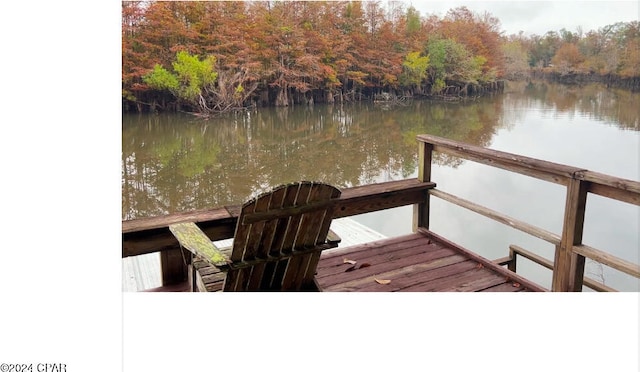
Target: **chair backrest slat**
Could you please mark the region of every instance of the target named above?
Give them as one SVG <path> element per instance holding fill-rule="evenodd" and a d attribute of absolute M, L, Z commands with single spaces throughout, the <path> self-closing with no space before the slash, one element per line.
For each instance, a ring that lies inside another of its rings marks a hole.
<path fill-rule="evenodd" d="M 304 253 L 305 249 L 324 242 L 332 219 L 333 207 L 331 200 L 340 196 L 340 190 L 330 185 L 303 181 L 279 187 L 252 200 L 243 205 L 236 229 L 231 257 L 232 262 L 250 261 L 257 259 L 276 258 L 276 261 L 260 262 L 249 267 L 229 271 L 225 284 L 224 290 L 292 290 L 299 289 L 313 279 L 313 275 L 321 252 L 315 251 Z M 303 253 L 291 256 L 294 252 Z"/>

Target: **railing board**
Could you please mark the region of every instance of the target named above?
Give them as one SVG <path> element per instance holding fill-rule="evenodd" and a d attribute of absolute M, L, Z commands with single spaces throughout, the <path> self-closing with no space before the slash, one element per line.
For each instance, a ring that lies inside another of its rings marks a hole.
<path fill-rule="evenodd" d="M 547 259 L 521 247 L 516 245 L 510 245 L 510 250 L 511 250 L 518 255 L 522 256 L 548 269 L 553 270 L 553 262 Z M 595 290 L 601 292 L 618 292 L 614 288 L 607 286 L 592 279 L 587 277 L 583 278 L 583 284 L 587 287 Z"/>
<path fill-rule="evenodd" d="M 195 222 L 212 241 L 233 238 L 241 206 L 226 206 L 220 208 L 201 211 L 186 212 L 169 215 L 136 219 L 122 222 L 122 234 L 123 240 L 122 257 L 130 256 L 178 248 L 178 243 L 168 229 L 169 224 L 184 222 Z M 343 189 L 341 197 L 337 198 L 333 218 L 339 218 L 417 203 L 424 200 L 427 190 L 435 187 L 435 183 L 425 182 L 420 182 L 416 179 L 405 179 L 407 180 L 392 181 Z"/>
<path fill-rule="evenodd" d="M 455 283 L 453 285 L 437 290 L 440 292 L 475 292 L 483 290 L 499 284 L 503 284 L 508 282 L 507 278 L 496 273 L 484 270 L 477 270 L 474 276 L 461 282 Z"/>
<path fill-rule="evenodd" d="M 384 265 L 393 261 L 403 260 L 410 264 L 413 262 L 417 262 L 428 259 L 433 257 L 432 252 L 444 249 L 442 247 L 432 244 L 424 246 L 424 242 L 416 241 L 421 244 L 396 244 L 387 246 L 382 249 L 362 251 L 344 256 L 344 257 L 357 262 L 355 265 L 356 268 L 365 263 L 370 267 Z M 318 271 L 317 278 L 339 274 L 346 272 L 353 265 L 349 264 L 345 264 L 341 257 L 328 259 L 323 257 L 322 271 Z M 434 255 L 455 254 L 450 249 L 449 251 L 439 253 Z M 364 270 L 364 268 L 357 270 Z"/>
<path fill-rule="evenodd" d="M 521 292 L 525 290 L 522 286 L 515 286 L 513 282 L 508 282 L 500 284 L 478 291 L 481 292 Z"/>
<path fill-rule="evenodd" d="M 612 186 L 606 185 L 590 182 L 587 187 L 588 192 L 608 198 L 609 198 L 635 205 L 640 205 L 640 194 L 623 189 L 617 188 Z"/>
<path fill-rule="evenodd" d="M 566 184 L 568 179 L 572 178 L 575 173 L 584 170 L 584 169 L 551 162 L 528 157 L 466 144 L 438 137 L 427 135 L 418 135 L 417 140 L 434 144 L 434 151 L 448 154 L 496 167 L 556 183 L 562 184 Z"/>
<path fill-rule="evenodd" d="M 385 273 L 383 278 L 391 278 L 390 288 L 404 288 L 407 284 L 403 284 L 410 276 L 412 272 L 417 274 L 442 267 L 465 261 L 470 261 L 467 257 L 453 254 L 421 263 L 414 263 L 411 265 L 389 270 Z M 323 291 L 356 291 L 367 286 L 371 290 L 380 289 L 378 283 L 374 283 L 371 276 L 367 276 L 356 279 L 348 278 L 332 286 L 323 287 Z M 396 278 L 406 278 L 398 281 L 397 282 Z"/>
<path fill-rule="evenodd" d="M 601 185 L 606 186 L 620 190 L 623 190 L 637 195 L 640 194 L 640 182 L 608 175 L 592 171 L 584 171 L 576 174 L 576 178 L 586 181 Z"/>
<path fill-rule="evenodd" d="M 429 230 L 423 229 L 419 229 L 419 232 L 430 238 L 432 241 L 443 244 L 454 249 L 476 261 L 483 264 L 485 267 L 490 268 L 494 271 L 503 274 L 511 280 L 516 281 L 535 291 L 547 291 L 543 287 L 504 268 L 494 263 L 490 260 L 482 256 L 444 238 Z"/>
<path fill-rule="evenodd" d="M 560 244 L 560 236 L 535 226 L 495 211 L 483 206 L 436 189 L 432 189 L 428 192 L 432 195 L 460 206 L 502 223 L 551 243 L 555 245 Z"/>
<path fill-rule="evenodd" d="M 586 245 L 577 245 L 573 247 L 573 252 L 582 256 L 588 258 L 635 277 L 640 279 L 640 265 L 635 264 L 612 255 L 608 253 L 591 247 Z"/>
<path fill-rule="evenodd" d="M 319 269 L 316 278 L 319 284 L 324 288 L 339 284 L 346 281 L 351 281 L 364 278 L 369 278 L 371 284 L 376 284 L 373 278 L 376 275 L 381 275 L 393 270 L 397 270 L 414 265 L 420 262 L 425 262 L 453 255 L 456 255 L 454 251 L 443 248 L 423 253 L 411 254 L 406 256 L 388 260 L 379 261 L 366 259 L 361 262 L 371 263 L 371 266 L 348 272 L 345 270 L 349 267 L 346 264 L 344 269 L 340 272 L 333 272 L 332 275 L 326 275 Z M 388 279 L 386 276 L 381 279 Z"/>

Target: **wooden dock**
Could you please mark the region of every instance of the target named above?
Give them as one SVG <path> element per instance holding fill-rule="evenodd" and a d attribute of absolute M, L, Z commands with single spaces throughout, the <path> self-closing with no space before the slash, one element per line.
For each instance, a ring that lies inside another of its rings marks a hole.
<path fill-rule="evenodd" d="M 157 252 L 123 258 L 122 271 L 122 291 L 127 292 L 133 292 L 155 290 L 168 290 L 163 287 L 160 254 Z M 334 220 L 332 224 L 332 230 L 339 235 L 342 240 L 340 246 L 332 250 L 338 252 L 355 245 L 359 245 L 387 238 L 386 236 L 357 222 L 353 219 L 347 217 Z M 216 245 L 226 251 L 230 251 L 232 244 L 233 238 L 221 240 L 215 242 Z M 169 290 L 180 291 L 187 290 L 181 286 L 174 286 L 169 288 Z"/>
<path fill-rule="evenodd" d="M 413 234 L 394 238 L 375 237 L 372 241 L 349 244 L 344 233 L 341 247 L 322 251 L 315 278 L 320 291 L 503 291 L 509 292 L 540 291 L 545 289 L 517 274 L 517 261 L 527 259 L 553 271 L 552 291 L 581 291 L 584 285 L 601 292 L 615 290 L 584 277 L 585 259 L 590 259 L 640 279 L 640 266 L 581 243 L 588 193 L 640 206 L 640 182 L 618 178 L 578 168 L 470 145 L 428 135 L 418 135 L 418 178 L 392 181 L 343 189 L 341 195 L 332 201 L 334 228 L 339 226 L 338 220 L 345 217 L 408 205 L 414 205 Z M 564 224 L 560 235 L 548 231 L 437 189 L 431 178 L 431 160 L 434 152 L 469 160 L 565 186 L 567 191 L 565 204 L 557 207 L 564 210 Z M 146 218 L 122 222 L 122 259 L 159 252 L 161 284 L 160 291 L 183 291 L 191 288 L 193 266 L 197 273 L 195 289 L 213 291 L 220 289 L 226 274 L 197 260 L 190 266 L 185 260 L 180 246 L 168 227 L 175 223 L 193 222 L 212 242 L 233 238 L 241 206 L 228 206 L 219 208 Z M 508 255 L 492 262 L 433 233 L 429 228 L 431 196 L 440 198 L 555 245 L 554 261 L 547 260 L 521 247 L 513 245 L 504 248 Z M 142 268 L 146 263 L 140 262 L 138 274 L 144 277 Z M 123 290 L 127 284 L 128 278 L 123 276 Z M 135 271 L 133 266 L 127 270 Z"/>

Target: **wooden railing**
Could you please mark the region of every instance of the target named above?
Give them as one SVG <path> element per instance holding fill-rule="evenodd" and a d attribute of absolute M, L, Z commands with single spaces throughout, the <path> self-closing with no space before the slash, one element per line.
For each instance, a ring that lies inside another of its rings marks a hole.
<path fill-rule="evenodd" d="M 586 257 L 640 279 L 640 266 L 583 244 L 582 240 L 587 194 L 591 193 L 640 206 L 640 182 L 613 177 L 582 169 L 470 145 L 428 135 L 419 135 L 418 140 L 419 148 L 418 178 L 393 181 L 344 189 L 336 207 L 335 219 L 407 205 L 414 205 L 413 227 L 416 231 L 420 227 L 429 228 L 430 200 L 431 195 L 463 207 L 555 245 L 555 260 L 550 261 L 513 244 L 509 248 L 509 256 L 495 261 L 515 272 L 518 255 L 553 270 L 552 291 L 581 291 L 583 285 L 599 291 L 609 291 L 613 289 L 583 276 Z M 431 182 L 431 166 L 433 152 L 443 153 L 563 185 L 567 188 L 562 234 L 558 235 L 435 188 L 435 183 Z M 185 281 L 187 272 L 177 241 L 168 229 L 169 225 L 180 222 L 195 222 L 212 241 L 232 238 L 241 206 L 228 206 L 214 209 L 188 212 L 126 221 L 122 221 L 122 258 L 160 251 L 163 285 L 169 285 Z"/>
<path fill-rule="evenodd" d="M 187 269 L 184 263 L 177 241 L 168 229 L 169 225 L 180 222 L 195 222 L 211 240 L 219 240 L 232 238 L 240 211 L 240 206 L 228 206 L 214 209 L 189 212 L 124 221 L 122 223 L 122 257 L 126 257 L 155 252 L 160 252 L 163 285 L 171 285 L 187 280 Z M 340 197 L 336 202 L 334 218 L 340 218 L 423 202 L 427 196 L 427 191 L 436 185 L 430 182 L 420 182 L 416 178 L 354 187 L 343 189 Z"/>
<path fill-rule="evenodd" d="M 431 182 L 431 167 L 433 152 L 446 154 L 563 185 L 567 188 L 562 233 L 558 235 L 540 228 L 439 190 L 431 189 L 429 194 L 473 211 L 553 244 L 556 248 L 553 263 L 522 248 L 511 245 L 509 258 L 497 260 L 500 264 L 506 264 L 514 272 L 516 268 L 516 256 L 520 255 L 553 270 L 552 291 L 581 291 L 583 285 L 601 291 L 609 291 L 613 289 L 584 277 L 585 257 L 640 279 L 640 267 L 636 264 L 620 259 L 600 250 L 584 245 L 582 241 L 587 194 L 591 193 L 628 203 L 640 206 L 640 182 L 618 178 L 582 169 L 484 148 L 469 145 L 429 135 L 418 135 L 419 147 L 418 181 Z M 429 195 L 425 201 L 414 207 L 414 227 L 429 227 Z"/>

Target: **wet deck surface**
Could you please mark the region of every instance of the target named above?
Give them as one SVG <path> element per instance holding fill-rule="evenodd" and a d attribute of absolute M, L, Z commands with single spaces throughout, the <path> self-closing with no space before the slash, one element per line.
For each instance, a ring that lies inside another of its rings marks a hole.
<path fill-rule="evenodd" d="M 319 285 L 323 291 L 391 292 L 397 291 L 422 292 L 438 291 L 453 292 L 497 291 L 502 292 L 537 291 L 541 289 L 522 281 L 507 270 L 492 263 L 469 255 L 453 246 L 437 240 L 430 236 L 420 233 L 416 233 L 395 238 L 391 238 L 351 247 L 341 251 L 324 251 L 320 261 L 316 277 Z"/>
<path fill-rule="evenodd" d="M 425 231 L 394 238 L 388 238 L 345 248 L 324 251 L 318 266 L 316 279 L 322 292 L 431 292 L 435 291 L 452 292 L 519 292 L 544 291 L 544 289 L 496 264 L 439 237 L 431 232 Z M 210 291 L 221 291 L 225 274 L 213 267 L 202 262 L 197 262 L 200 285 Z M 175 290 L 185 290 L 185 287 L 176 287 Z"/>

